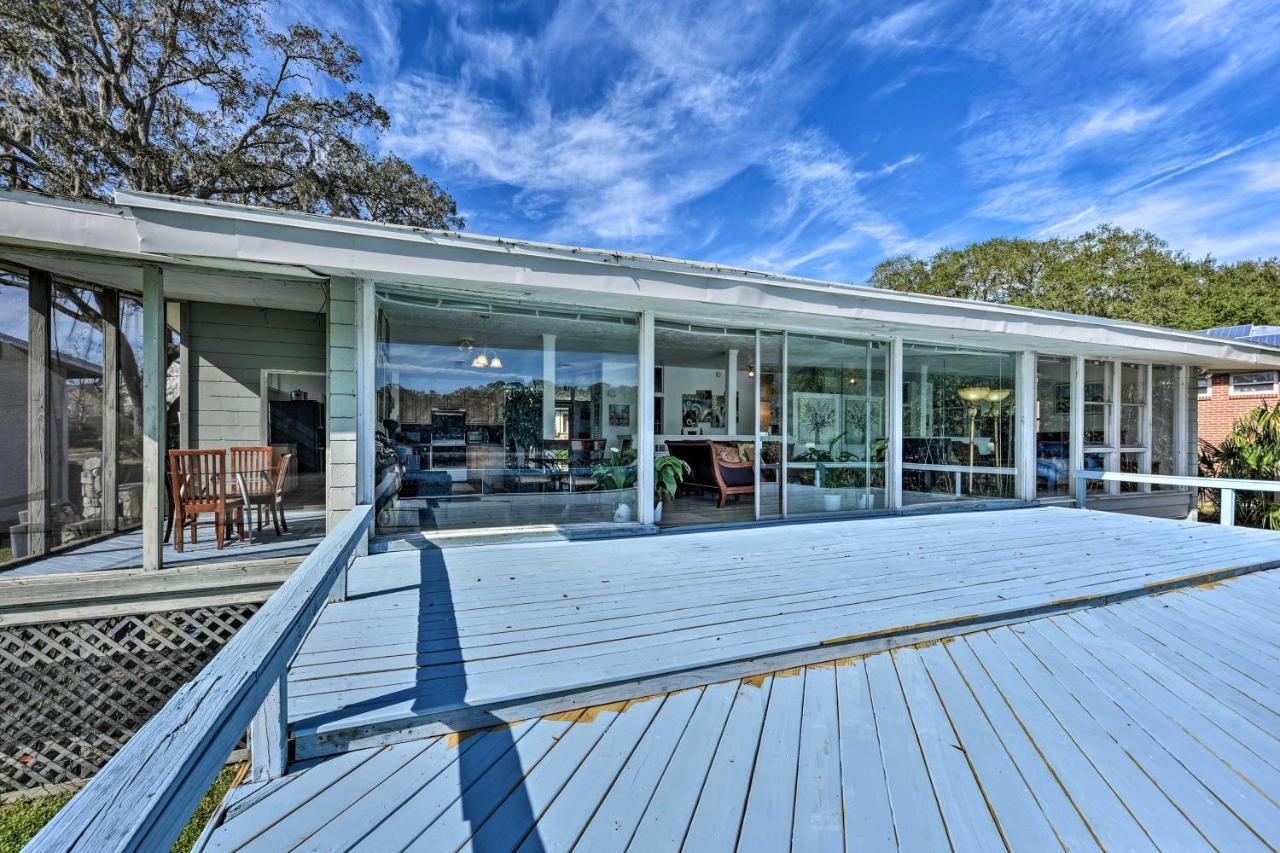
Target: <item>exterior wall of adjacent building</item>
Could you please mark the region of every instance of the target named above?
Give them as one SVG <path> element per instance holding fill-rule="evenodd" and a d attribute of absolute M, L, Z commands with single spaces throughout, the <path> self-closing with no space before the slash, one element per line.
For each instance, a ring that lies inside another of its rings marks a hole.
<path fill-rule="evenodd" d="M 1198 436 L 1200 440 L 1215 444 L 1219 442 L 1230 432 L 1233 425 L 1237 420 L 1264 404 L 1273 405 L 1280 401 L 1280 384 L 1273 385 L 1271 393 L 1250 393 L 1232 392 L 1230 384 L 1230 372 L 1210 373 L 1209 393 L 1205 395 L 1194 391 L 1197 402 L 1198 422 Z"/>

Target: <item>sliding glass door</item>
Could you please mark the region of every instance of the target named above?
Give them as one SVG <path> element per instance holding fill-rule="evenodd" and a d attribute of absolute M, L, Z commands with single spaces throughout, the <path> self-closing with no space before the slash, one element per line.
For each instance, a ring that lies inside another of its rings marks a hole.
<path fill-rule="evenodd" d="M 757 335 L 757 348 L 755 378 L 757 406 L 756 475 L 757 519 L 775 519 L 785 515 L 784 468 L 787 415 L 785 389 L 787 363 L 786 358 L 786 333 L 773 331 L 759 331 Z"/>
<path fill-rule="evenodd" d="M 786 488 L 787 515 L 794 516 L 886 508 L 885 476 L 888 346 L 881 342 L 802 334 L 787 334 L 786 389 L 788 402 Z"/>

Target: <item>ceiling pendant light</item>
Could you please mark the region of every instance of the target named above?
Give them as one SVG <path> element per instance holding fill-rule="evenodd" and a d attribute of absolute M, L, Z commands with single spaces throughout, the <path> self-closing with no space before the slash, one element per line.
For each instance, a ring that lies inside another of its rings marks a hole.
<path fill-rule="evenodd" d="M 489 362 L 489 368 L 502 368 L 503 366 L 502 362 L 499 356 L 495 352 L 494 356 Z"/>
<path fill-rule="evenodd" d="M 472 360 L 471 365 L 474 368 L 483 368 L 488 367 L 490 363 L 488 358 L 484 351 L 483 351 Z"/>

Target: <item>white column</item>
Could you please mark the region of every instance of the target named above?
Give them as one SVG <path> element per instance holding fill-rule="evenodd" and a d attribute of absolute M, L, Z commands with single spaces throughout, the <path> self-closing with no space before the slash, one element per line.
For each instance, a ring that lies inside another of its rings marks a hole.
<path fill-rule="evenodd" d="M 1036 499 L 1036 461 L 1037 457 L 1036 440 L 1037 427 L 1036 422 L 1036 353 L 1031 351 L 1020 352 L 1016 390 L 1016 425 L 1015 454 L 1019 495 L 1024 500 L 1031 501 Z"/>
<path fill-rule="evenodd" d="M 737 421 L 738 413 L 737 401 L 738 379 L 738 349 L 729 349 L 727 355 L 726 392 L 725 405 L 726 428 L 729 435 L 734 435 L 738 433 Z"/>
<path fill-rule="evenodd" d="M 639 318 L 637 409 L 638 423 L 633 431 L 636 438 L 638 507 L 637 520 L 643 524 L 654 524 L 654 483 L 653 479 L 655 450 L 654 415 L 654 379 L 655 373 L 654 316 L 652 311 L 643 311 Z"/>
<path fill-rule="evenodd" d="M 1178 476 L 1188 476 L 1190 424 L 1189 394 L 1190 372 L 1186 366 L 1178 366 L 1176 370 L 1175 408 L 1174 417 L 1174 474 Z"/>
<path fill-rule="evenodd" d="M 556 334 L 542 334 L 543 343 L 542 376 L 543 381 L 542 396 L 542 435 L 544 440 L 554 439 L 556 435 L 555 415 L 556 405 L 556 380 L 555 376 L 556 340 Z"/>
<path fill-rule="evenodd" d="M 362 279 L 356 281 L 355 295 L 356 343 L 355 400 L 356 428 L 356 504 L 361 505 L 374 503 L 376 411 L 376 298 L 374 282 Z M 368 554 L 368 533 L 355 553 L 361 556 Z"/>
<path fill-rule="evenodd" d="M 162 567 L 163 555 L 164 519 L 166 508 L 164 483 L 166 450 L 165 415 L 165 304 L 162 269 L 151 264 L 143 266 L 143 414 L 142 421 L 143 443 L 143 569 L 156 571 Z M 181 535 L 175 521 L 174 536 Z"/>
<path fill-rule="evenodd" d="M 1148 449 L 1143 455 L 1139 469 L 1141 473 L 1151 473 L 1153 450 L 1154 449 L 1152 432 L 1153 406 L 1153 366 L 1147 363 L 1143 368 L 1145 376 L 1145 387 L 1144 410 L 1142 427 L 1143 433 L 1143 443 Z M 1151 491 L 1151 484 L 1139 484 L 1138 488 L 1142 491 Z"/>
<path fill-rule="evenodd" d="M 903 505 L 902 493 L 903 483 L 902 461 L 903 457 L 903 407 L 904 343 L 902 337 L 894 337 L 891 343 L 889 363 L 887 423 L 888 427 L 887 466 L 887 498 L 889 509 L 901 509 Z"/>

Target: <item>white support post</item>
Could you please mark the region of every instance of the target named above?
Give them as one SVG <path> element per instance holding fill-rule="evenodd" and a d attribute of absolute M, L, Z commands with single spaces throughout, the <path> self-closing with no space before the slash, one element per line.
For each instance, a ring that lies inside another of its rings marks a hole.
<path fill-rule="evenodd" d="M 250 730 L 251 782 L 259 783 L 283 776 L 287 770 L 288 758 L 287 682 L 287 676 L 282 674 L 268 694 L 264 703 L 252 719 Z"/>
<path fill-rule="evenodd" d="M 886 463 L 887 467 L 886 482 L 888 507 L 897 511 L 903 507 L 903 471 L 902 467 L 903 451 L 903 406 L 904 342 L 900 336 L 893 338 L 890 347 L 888 389 L 888 411 L 887 415 L 888 435 Z"/>
<path fill-rule="evenodd" d="M 556 356 L 556 334 L 542 334 L 542 436 L 544 440 L 551 440 L 556 438 L 556 372 L 555 366 Z"/>
<path fill-rule="evenodd" d="M 1070 438 L 1069 455 L 1071 472 L 1084 470 L 1084 387 L 1085 361 L 1082 356 L 1076 356 L 1071 359 L 1069 412 L 1070 428 Z"/>
<path fill-rule="evenodd" d="M 640 314 L 639 323 L 638 357 L 639 369 L 637 412 L 639 420 L 635 430 L 637 457 L 637 472 L 636 481 L 639 504 L 637 518 L 641 524 L 653 524 L 655 511 L 654 488 L 654 463 L 656 448 L 654 420 L 655 404 L 655 369 L 654 316 L 652 311 L 645 310 Z"/>
<path fill-rule="evenodd" d="M 376 500 L 374 495 L 376 415 L 376 303 L 375 282 L 361 279 L 356 281 L 355 295 L 356 345 L 355 399 L 356 419 L 356 503 L 374 505 Z M 360 556 L 367 555 L 370 530 L 355 552 Z M 345 598 L 347 568 L 343 568 L 338 584 Z"/>
<path fill-rule="evenodd" d="M 1222 488 L 1220 500 L 1220 525 L 1229 527 L 1233 526 L 1235 521 L 1236 497 L 1235 490 L 1228 488 Z"/>
<path fill-rule="evenodd" d="M 1017 489 L 1022 500 L 1031 501 L 1036 499 L 1037 480 L 1036 401 L 1036 353 L 1032 351 L 1022 351 L 1019 357 L 1015 402 L 1016 410 L 1016 428 L 1015 449 Z"/>
<path fill-rule="evenodd" d="M 1188 476 L 1187 466 L 1189 453 L 1189 432 L 1190 428 L 1189 391 L 1190 374 L 1187 366 L 1178 366 L 1176 370 L 1174 429 L 1174 443 L 1175 453 L 1173 474 L 1177 476 Z"/>
<path fill-rule="evenodd" d="M 1074 478 L 1076 507 L 1084 510 L 1087 506 L 1087 494 L 1088 490 L 1087 486 L 1088 482 L 1085 478 Z"/>
<path fill-rule="evenodd" d="M 166 448 L 165 413 L 165 305 L 163 273 L 159 265 L 143 265 L 143 414 L 142 421 L 143 443 L 143 569 L 160 570 L 163 562 L 164 519 L 166 510 L 164 485 Z M 180 535 L 176 522 L 173 535 Z"/>

